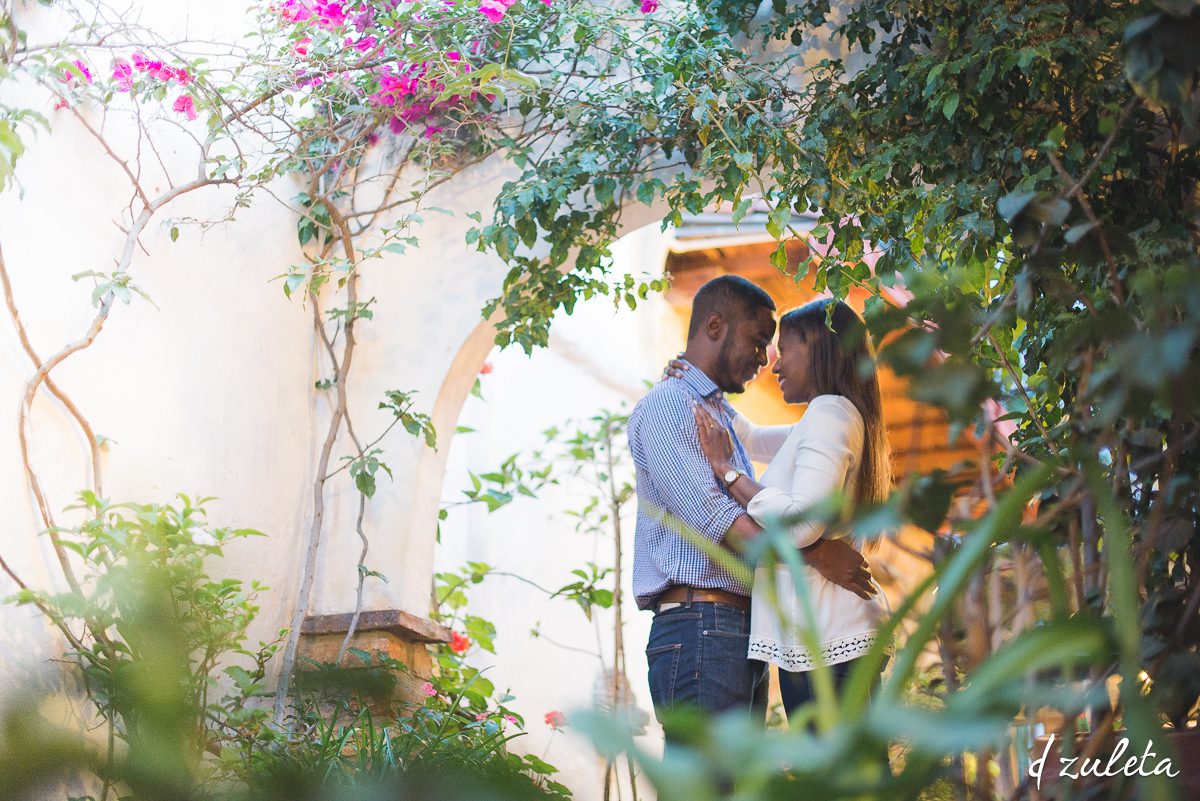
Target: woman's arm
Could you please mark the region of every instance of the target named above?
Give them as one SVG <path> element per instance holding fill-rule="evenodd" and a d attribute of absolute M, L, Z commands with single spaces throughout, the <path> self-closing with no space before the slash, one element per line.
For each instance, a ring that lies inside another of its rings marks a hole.
<path fill-rule="evenodd" d="M 719 423 L 700 405 L 693 405 L 693 413 L 695 418 L 702 450 L 718 480 L 724 483 L 733 499 L 744 507 L 763 487 L 747 475 L 739 474 L 733 482 L 724 482 L 724 476 L 734 469 L 733 460 L 733 445 L 728 430 Z"/>
<path fill-rule="evenodd" d="M 774 459 L 794 426 L 788 425 L 758 426 L 739 413 L 733 417 L 732 424 L 735 433 L 752 460 L 763 463 L 767 463 Z"/>
<path fill-rule="evenodd" d="M 820 539 L 823 529 L 808 533 L 801 530 L 798 540 L 809 539 L 798 544 L 803 551 L 806 562 L 827 579 L 865 599 L 870 599 L 877 592 L 868 563 L 857 550 L 844 541 Z M 732 468 L 733 445 L 728 432 L 703 409 L 694 405 L 693 410 L 697 425 L 702 451 L 720 480 Z M 757 505 L 761 497 L 767 507 L 771 507 L 771 494 L 780 491 L 765 487 L 742 473 L 726 485 L 731 496 L 753 516 L 749 508 Z M 861 422 L 855 413 L 854 420 L 859 428 L 857 448 L 861 451 Z M 772 517 L 780 516 L 777 509 L 763 514 Z M 844 483 L 846 467 L 839 472 Z"/>
<path fill-rule="evenodd" d="M 794 457 L 794 469 L 791 487 L 787 490 L 769 487 L 763 488 L 748 500 L 746 507 L 751 517 L 761 525 L 768 519 L 778 520 L 794 517 L 808 510 L 817 502 L 844 487 L 848 472 L 860 460 L 863 438 L 863 426 L 860 416 L 840 401 L 815 403 L 806 414 L 800 425 L 804 427 Z M 791 527 L 793 539 L 797 547 L 804 548 L 819 540 L 825 531 L 825 525 L 818 521 L 807 521 Z"/>

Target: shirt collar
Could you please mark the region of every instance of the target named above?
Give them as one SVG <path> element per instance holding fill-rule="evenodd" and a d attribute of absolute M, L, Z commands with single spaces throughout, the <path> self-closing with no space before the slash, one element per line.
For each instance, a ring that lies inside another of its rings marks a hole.
<path fill-rule="evenodd" d="M 702 370 L 687 360 L 682 360 L 690 366 L 689 370 L 683 371 L 682 381 L 691 389 L 702 397 L 710 397 L 715 393 L 720 395 L 720 389 Z"/>

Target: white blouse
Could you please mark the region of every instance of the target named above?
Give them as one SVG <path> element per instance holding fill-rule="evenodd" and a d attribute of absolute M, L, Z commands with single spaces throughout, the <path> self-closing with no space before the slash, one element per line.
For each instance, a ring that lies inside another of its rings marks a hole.
<path fill-rule="evenodd" d="M 746 512 L 760 525 L 799 514 L 837 490 L 850 497 L 855 492 L 864 443 L 864 423 L 855 405 L 841 395 L 821 395 L 813 398 L 801 420 L 792 426 L 755 426 L 739 414 L 733 419 L 734 431 L 753 460 L 770 464 L 758 482 L 765 487 L 750 500 Z M 778 611 L 767 597 L 767 567 L 757 568 L 751 599 L 751 627 L 748 658 L 777 664 L 783 670 L 799 672 L 815 669 L 820 661 L 830 666 L 862 656 L 874 642 L 879 623 L 888 615 L 887 602 L 881 591 L 868 601 L 822 577 L 814 568 L 804 567 L 812 618 L 806 614 L 787 566 L 776 567 L 775 588 Z M 807 521 L 790 529 L 797 548 L 807 547 L 826 534 L 824 523 Z M 811 630 L 820 646 L 820 654 L 813 654 L 805 644 L 802 633 Z"/>

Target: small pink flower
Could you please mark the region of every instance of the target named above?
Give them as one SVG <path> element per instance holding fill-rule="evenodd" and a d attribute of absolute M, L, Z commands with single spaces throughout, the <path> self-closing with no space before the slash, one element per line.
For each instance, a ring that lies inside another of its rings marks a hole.
<path fill-rule="evenodd" d="M 308 46 L 312 41 L 311 37 L 305 37 L 293 45 L 293 52 L 300 57 L 307 57 L 308 53 Z"/>
<path fill-rule="evenodd" d="M 457 51 L 448 51 L 446 54 L 447 61 L 456 62 L 461 59 L 461 54 Z"/>
<path fill-rule="evenodd" d="M 343 6 L 342 0 L 315 0 L 315 6 L 319 26 L 325 28 L 331 28 L 343 26 L 348 18 L 348 13 Z"/>
<path fill-rule="evenodd" d="M 489 716 L 487 712 L 481 712 L 475 715 L 475 721 L 480 722 L 487 720 Z"/>
<path fill-rule="evenodd" d="M 72 64 L 82 76 L 83 83 L 91 84 L 93 80 L 92 74 L 86 65 L 81 60 L 75 59 Z M 61 80 L 66 83 L 71 83 L 75 79 L 76 74 L 73 70 L 66 69 Z"/>
<path fill-rule="evenodd" d="M 541 0 L 548 8 L 552 6 L 552 4 L 553 0 Z"/>
<path fill-rule="evenodd" d="M 642 13 L 653 13 L 658 9 L 659 5 L 658 0 L 641 0 L 640 9 Z"/>
<path fill-rule="evenodd" d="M 518 725 L 518 721 L 516 717 L 510 714 L 506 714 L 502 716 L 504 722 L 516 725 Z"/>
<path fill-rule="evenodd" d="M 180 95 L 175 101 L 172 108 L 176 112 L 184 114 L 190 120 L 194 120 L 198 117 L 193 98 L 189 95 Z"/>
<path fill-rule="evenodd" d="M 346 45 L 360 52 L 365 53 L 375 48 L 378 42 L 377 38 L 372 35 L 360 39 L 356 41 L 349 37 L 346 40 Z"/>
<path fill-rule="evenodd" d="M 428 697 L 435 697 L 438 693 L 436 689 L 432 683 L 427 681 L 421 685 L 421 691 Z"/>
<path fill-rule="evenodd" d="M 279 12 L 284 22 L 291 24 L 306 21 L 312 17 L 313 13 L 307 5 L 299 0 L 286 0 L 279 8 Z"/>
<path fill-rule="evenodd" d="M 487 375 L 493 372 L 494 368 L 493 364 L 489 361 L 483 364 L 479 371 L 480 375 Z"/>
<path fill-rule="evenodd" d="M 171 70 L 171 77 L 178 82 L 179 85 L 184 86 L 188 85 L 193 82 L 194 78 L 188 72 L 185 68 L 175 68 Z"/>
<path fill-rule="evenodd" d="M 551 711 L 545 714 L 545 723 L 553 729 L 557 731 L 562 730 L 566 725 L 566 717 L 561 711 Z"/>
<path fill-rule="evenodd" d="M 59 97 L 53 107 L 55 111 L 64 109 L 69 107 L 67 102 L 63 97 Z"/>
<path fill-rule="evenodd" d="M 426 127 L 426 128 L 423 134 L 426 139 L 432 139 L 436 137 L 436 135 L 444 131 L 444 126 L 430 125 Z"/>
<path fill-rule="evenodd" d="M 502 0 L 481 0 L 480 5 L 479 12 L 485 16 L 491 24 L 498 24 L 504 17 L 508 7 Z"/>
<path fill-rule="evenodd" d="M 112 76 L 119 92 L 128 92 L 132 90 L 133 84 L 132 74 L 133 68 L 127 59 L 115 59 L 113 63 Z"/>

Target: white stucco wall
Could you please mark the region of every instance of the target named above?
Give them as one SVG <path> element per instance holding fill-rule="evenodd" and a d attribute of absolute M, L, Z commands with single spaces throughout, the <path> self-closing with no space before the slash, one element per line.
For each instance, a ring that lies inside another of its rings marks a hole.
<path fill-rule="evenodd" d="M 203 233 L 184 225 L 177 243 L 168 237 L 172 217 L 223 218 L 233 198 L 229 191 L 205 188 L 169 208 L 148 226 L 129 271 L 158 307 L 140 300 L 115 307 L 95 344 L 57 368 L 53 377 L 109 444 L 103 452 L 104 494 L 115 501 L 169 501 L 175 492 L 217 497 L 208 507 L 212 524 L 257 528 L 269 536 L 236 544 L 216 571 L 269 585 L 252 638 L 270 639 L 293 613 L 312 506 L 312 480 L 331 402 L 312 387 L 326 373 L 308 310 L 299 299 L 287 300 L 275 278 L 300 260 L 293 215 L 264 194 L 232 222 Z M 395 478 L 382 478 L 364 522 L 372 543 L 368 564 L 390 581 L 368 581 L 365 609 L 397 607 L 423 616 L 428 613 L 439 500 L 459 487 L 458 476 L 444 493 L 442 479 L 461 405 L 493 341 L 479 308 L 498 291 L 505 269 L 496 258 L 466 247 L 467 211 L 485 211 L 506 173 L 495 159 L 473 168 L 437 190 L 427 203 L 456 210 L 456 217 L 428 214 L 417 249 L 364 265 L 359 298 L 376 298 L 373 320 L 363 322 L 348 391 L 355 425 L 363 439 L 372 439 L 391 419 L 376 407 L 387 389 L 417 390 L 417 410 L 434 414 L 440 441 L 436 452 L 397 429 L 380 446 Z M 22 190 L 0 194 L 0 238 L 16 302 L 37 352 L 44 359 L 83 333 L 94 316 L 90 281 L 72 282 L 74 272 L 112 270 L 122 236 L 114 225 L 130 202 L 130 185 L 93 139 L 65 112 L 51 112 L 45 90 L 24 87 L 5 100 L 46 109 L 54 129 L 33 139 L 17 170 Z M 531 360 L 516 352 L 495 356 L 494 404 L 471 408 L 472 425 L 480 430 L 455 459 L 485 461 L 545 425 L 636 393 L 642 377 L 652 375 L 673 344 L 658 347 L 653 313 L 615 315 L 595 305 L 555 328 L 556 342 L 570 342 L 570 357 L 555 347 Z M 31 366 L 6 315 L 0 323 L 0 477 L 5 511 L 0 553 L 25 581 L 38 588 L 63 583 L 23 475 L 17 439 L 17 412 Z M 523 636 L 508 624 L 536 613 L 553 634 L 595 645 L 593 634 L 568 631 L 582 616 L 564 605 L 543 610 L 526 598 L 516 617 L 502 621 L 503 687 L 510 683 L 535 729 L 547 708 L 573 709 L 590 698 L 595 666 L 537 673 L 524 667 L 547 659 L 538 642 L 526 656 Z M 63 510 L 87 484 L 87 449 L 65 411 L 43 391 L 34 404 L 31 423 L 33 459 L 60 525 L 78 520 Z M 353 529 L 358 495 L 344 475 L 327 486 L 325 537 L 310 612 L 345 613 L 353 608 L 359 541 Z M 31 670 L 54 686 L 57 674 L 49 663 L 63 645 L 34 610 L 4 605 L 0 607 L 0 699 L 28 691 Z M 248 26 L 242 0 L 147 4 L 141 21 L 165 37 L 230 38 Z M 578 564 L 575 552 L 553 541 L 561 529 L 536 526 L 548 513 L 534 505 L 515 529 L 526 542 L 516 552 L 546 549 L 535 570 Z M 554 754 L 571 786 L 595 787 L 598 768 L 586 748 L 578 744 Z M 502 560 L 494 542 L 474 534 L 449 538 L 440 559 Z M 194 175 L 194 148 L 166 132 L 163 153 L 168 170 L 183 181 Z M 630 676 L 644 693 L 640 652 L 647 623 L 630 612 Z M 661 240 L 636 239 L 636 264 L 662 269 Z M 119 146 L 132 148 L 128 123 L 114 114 L 107 129 Z M 57 29 L 53 12 L 36 9 L 35 33 L 51 38 Z M 629 230 L 651 220 L 653 209 L 626 214 Z M 544 747 L 543 731 L 529 738 L 532 753 Z M 0 574 L 0 598 L 16 588 Z M 165 189 L 164 176 L 150 176 L 152 188 Z M 351 452 L 343 435 L 334 457 Z M 278 194 L 289 198 L 297 189 L 284 184 Z M 98 125 L 98 109 L 83 112 Z M 508 376 L 526 376 L 503 389 Z"/>
<path fill-rule="evenodd" d="M 526 358 L 519 350 L 491 353 L 492 372 L 480 378 L 484 400 L 469 398 L 459 422 L 476 430 L 456 438 L 450 454 L 442 496 L 446 503 L 463 500 L 462 490 L 470 486 L 468 472 L 494 471 L 509 454 L 543 448 L 545 428 L 585 419 L 603 409 L 631 408 L 671 354 L 679 352 L 678 321 L 661 297 L 653 297 L 633 313 L 603 297 L 580 305 L 572 316 L 558 319 L 552 329 L 550 347 Z M 604 665 L 612 665 L 612 611 L 597 610 L 589 623 L 576 604 L 546 595 L 516 578 L 497 575 L 470 589 L 468 611 L 493 621 L 497 625 L 496 656 L 476 649 L 470 659 L 500 689 L 507 689 L 516 697 L 511 705 L 525 717 L 527 734 L 513 743 L 517 749 L 540 755 L 556 766 L 581 801 L 603 798 L 603 763 L 571 727 L 557 735 L 543 721 L 548 710 L 566 712 L 591 707 L 602 662 L 588 652 L 603 654 Z M 591 561 L 604 568 L 613 565 L 612 541 L 577 532 L 568 511 L 580 508 L 593 493 L 579 480 L 544 490 L 536 500 L 521 497 L 490 515 L 481 504 L 450 509 L 434 564 L 437 571 L 455 571 L 467 561 L 485 562 L 502 572 L 516 574 L 552 590 L 577 580 L 569 572 Z M 627 674 L 639 705 L 650 717 L 643 745 L 652 752 L 661 748 L 661 732 L 651 713 L 644 654 L 651 614 L 637 611 L 630 582 L 633 549 L 634 507 L 630 503 L 624 525 L 624 582 Z M 653 224 L 628 235 L 614 245 L 614 260 L 622 271 L 660 273 L 666 257 L 666 240 Z"/>

